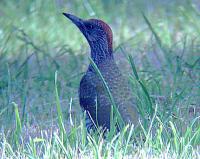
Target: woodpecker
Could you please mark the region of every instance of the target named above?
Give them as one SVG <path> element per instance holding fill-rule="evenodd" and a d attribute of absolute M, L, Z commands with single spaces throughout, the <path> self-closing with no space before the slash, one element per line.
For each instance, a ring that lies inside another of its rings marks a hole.
<path fill-rule="evenodd" d="M 139 114 L 136 105 L 136 101 L 129 86 L 128 81 L 123 75 L 116 64 L 113 54 L 113 36 L 112 31 L 108 24 L 101 20 L 97 19 L 91 19 L 85 20 L 71 14 L 63 13 L 64 15 L 74 23 L 85 37 L 90 47 L 91 52 L 90 56 L 100 71 L 113 97 L 118 110 L 124 122 L 134 124 L 134 127 L 138 125 L 139 118 Z M 103 82 L 93 67 L 91 63 L 90 63 L 87 70 L 83 76 L 80 82 L 79 91 L 79 102 L 81 107 L 86 113 L 86 126 L 88 130 L 92 128 L 96 125 L 100 126 L 109 130 L 110 124 L 111 102 L 109 98 L 108 93 L 103 84 Z"/>

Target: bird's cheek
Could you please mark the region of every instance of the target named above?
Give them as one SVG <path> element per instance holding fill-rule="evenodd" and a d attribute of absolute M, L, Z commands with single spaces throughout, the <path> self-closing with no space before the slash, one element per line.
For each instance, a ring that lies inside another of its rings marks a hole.
<path fill-rule="evenodd" d="M 96 37 L 94 35 L 90 34 L 88 34 L 88 41 L 96 41 Z"/>

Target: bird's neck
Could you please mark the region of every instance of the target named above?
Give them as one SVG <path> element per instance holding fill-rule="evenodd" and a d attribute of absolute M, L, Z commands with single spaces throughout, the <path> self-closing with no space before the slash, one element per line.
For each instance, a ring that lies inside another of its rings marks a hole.
<path fill-rule="evenodd" d="M 92 60 L 96 63 L 95 64 L 99 65 L 98 64 L 106 60 L 113 59 L 113 53 L 112 46 L 108 47 L 110 46 L 104 44 L 100 42 L 92 42 L 94 43 L 90 44 L 91 52 L 91 56 Z"/>

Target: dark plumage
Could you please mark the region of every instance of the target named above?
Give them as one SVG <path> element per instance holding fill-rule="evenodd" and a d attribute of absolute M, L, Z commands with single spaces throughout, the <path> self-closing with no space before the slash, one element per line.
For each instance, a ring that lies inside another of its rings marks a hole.
<path fill-rule="evenodd" d="M 115 102 L 122 117 L 125 122 L 128 123 L 130 122 L 137 126 L 139 117 L 136 107 L 136 104 L 128 84 L 128 82 L 122 75 L 118 67 L 115 62 L 113 55 L 112 42 L 112 31 L 110 27 L 106 23 L 101 20 L 94 19 L 84 20 L 70 14 L 64 13 L 64 15 L 70 19 L 79 29 L 83 34 L 87 40 L 90 46 L 91 50 L 91 57 L 97 66 L 104 78 L 111 92 Z M 87 112 L 86 123 L 87 128 L 91 128 L 93 126 L 93 122 L 97 125 L 110 129 L 110 115 L 111 103 L 102 81 L 96 73 L 94 69 L 91 64 L 90 64 L 85 74 L 82 78 L 80 83 L 79 94 L 79 99 L 81 107 Z"/>

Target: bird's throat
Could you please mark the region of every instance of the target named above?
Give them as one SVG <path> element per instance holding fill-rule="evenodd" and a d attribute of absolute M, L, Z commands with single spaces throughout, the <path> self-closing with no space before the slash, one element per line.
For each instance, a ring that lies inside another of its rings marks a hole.
<path fill-rule="evenodd" d="M 97 44 L 93 43 L 94 44 L 90 44 L 91 53 L 91 57 L 93 61 L 97 64 L 98 64 L 106 60 L 113 59 L 113 55 L 112 48 L 109 48 L 108 45 L 105 45 L 98 43 Z"/>

